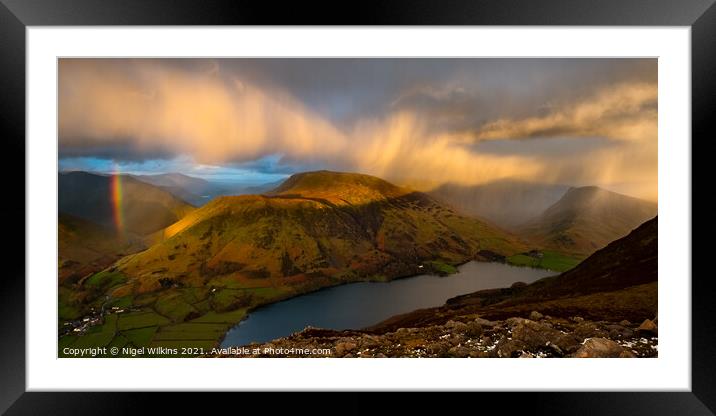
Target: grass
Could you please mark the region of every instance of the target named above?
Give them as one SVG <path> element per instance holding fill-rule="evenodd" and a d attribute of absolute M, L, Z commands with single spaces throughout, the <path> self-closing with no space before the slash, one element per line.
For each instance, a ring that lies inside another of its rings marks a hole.
<path fill-rule="evenodd" d="M 540 268 L 561 272 L 566 271 L 574 267 L 582 261 L 582 259 L 562 254 L 552 251 L 544 251 L 541 258 L 531 256 L 524 254 L 519 254 L 508 257 L 507 262 L 513 265 Z"/>
<path fill-rule="evenodd" d="M 240 289 L 220 289 L 213 293 L 210 303 L 212 309 L 218 312 L 222 312 L 234 309 L 241 306 L 248 306 L 248 304 L 251 300 L 250 295 L 246 290 Z"/>
<path fill-rule="evenodd" d="M 71 346 L 77 339 L 78 337 L 74 335 L 68 335 L 60 338 L 58 342 L 58 346 L 60 350 L 60 352 L 63 348 Z"/>
<path fill-rule="evenodd" d="M 164 316 L 170 319 L 174 322 L 182 322 L 190 315 L 197 312 L 193 306 L 183 300 L 180 294 L 172 295 L 158 298 L 154 305 L 155 311 Z"/>
<path fill-rule="evenodd" d="M 218 340 L 229 328 L 231 324 L 223 323 L 194 323 L 186 323 L 162 327 L 154 337 L 154 341 L 173 340 Z"/>
<path fill-rule="evenodd" d="M 233 324 L 238 322 L 243 319 L 246 314 L 247 309 L 244 308 L 233 311 L 220 313 L 211 311 L 200 317 L 190 321 L 194 323 L 220 323 Z"/>
<path fill-rule="evenodd" d="M 149 327 L 154 327 L 169 324 L 171 321 L 165 317 L 153 312 L 147 312 L 143 311 L 139 312 L 126 314 L 122 314 L 118 320 L 117 324 L 118 330 L 125 331 L 131 329 Z"/>
<path fill-rule="evenodd" d="M 58 308 L 58 312 L 60 320 L 72 320 L 77 319 L 81 317 L 83 311 L 81 307 L 74 305 L 66 303 L 62 298 L 60 298 Z"/>
<path fill-rule="evenodd" d="M 283 295 L 288 291 L 286 288 L 276 287 L 259 287 L 257 288 L 249 288 L 245 290 L 250 293 L 251 293 L 257 297 L 266 300 L 271 300 L 279 297 Z"/>
<path fill-rule="evenodd" d="M 76 293 L 73 293 L 72 290 L 65 287 L 60 286 L 58 292 L 58 312 L 60 321 L 69 320 L 74 320 L 80 318 L 84 313 L 84 308 L 77 300 Z"/>
<path fill-rule="evenodd" d="M 114 347 L 121 348 L 128 345 L 130 341 L 129 339 L 120 333 L 115 336 L 108 346 L 110 347 Z"/>
<path fill-rule="evenodd" d="M 128 308 L 133 304 L 133 296 L 131 295 L 127 295 L 115 299 L 108 303 L 107 306 L 110 307 Z"/>
<path fill-rule="evenodd" d="M 107 271 L 102 271 L 91 276 L 84 282 L 84 286 L 90 288 L 96 289 L 101 291 L 105 291 L 110 288 L 121 285 L 127 281 L 127 277 L 122 273 L 118 271 L 111 272 Z"/>
<path fill-rule="evenodd" d="M 148 345 L 154 336 L 157 331 L 157 326 L 152 327 L 138 328 L 124 331 L 120 336 L 124 337 L 136 347 L 140 347 Z"/>
<path fill-rule="evenodd" d="M 430 261 L 430 265 L 433 271 L 437 272 L 438 274 L 445 275 L 457 273 L 458 271 L 457 267 L 440 261 Z"/>

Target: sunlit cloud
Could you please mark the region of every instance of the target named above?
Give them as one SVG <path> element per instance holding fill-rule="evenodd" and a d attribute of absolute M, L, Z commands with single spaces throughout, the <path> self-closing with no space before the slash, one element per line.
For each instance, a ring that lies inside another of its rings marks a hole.
<path fill-rule="evenodd" d="M 414 88 L 390 98 L 383 113 L 356 114 L 351 123 L 340 123 L 285 90 L 279 83 L 258 82 L 213 60 L 199 70 L 152 61 L 60 60 L 59 117 L 60 156 L 66 160 L 100 154 L 104 159 L 161 156 L 166 160 L 183 159 L 195 174 L 227 169 L 273 171 L 283 174 L 302 169 L 330 169 L 368 173 L 419 189 L 429 189 L 446 182 L 474 185 L 508 178 L 576 184 L 634 184 L 640 195 L 656 195 L 656 84 L 631 81 L 604 85 L 576 100 L 554 102 L 534 110 L 535 115 L 524 116 L 529 107 L 520 109 L 520 117 L 485 118 L 475 116 L 485 104 L 485 94 L 460 87 L 458 81 L 450 81 L 447 88 Z M 519 139 L 602 137 L 620 146 L 604 146 L 560 160 L 519 151 Z M 503 139 L 514 141 L 514 151 L 484 152 L 475 143 Z M 419 106 L 415 102 L 416 93 L 430 98 Z M 501 106 L 510 109 L 508 99 Z"/>
<path fill-rule="evenodd" d="M 600 136 L 618 140 L 655 141 L 657 136 L 657 85 L 652 83 L 631 83 L 612 86 L 580 101 L 555 105 L 550 108 L 546 115 L 517 119 L 504 118 L 487 123 L 476 132 L 475 140 L 566 136 L 571 137 L 591 137 Z"/>

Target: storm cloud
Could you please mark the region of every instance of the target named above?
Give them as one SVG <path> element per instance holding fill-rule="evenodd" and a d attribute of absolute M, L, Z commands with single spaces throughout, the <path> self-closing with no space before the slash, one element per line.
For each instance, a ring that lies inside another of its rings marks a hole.
<path fill-rule="evenodd" d="M 656 199 L 657 101 L 656 59 L 216 59 L 61 59 L 59 66 L 59 132 L 60 158 L 69 161 L 84 157 L 111 159 L 118 162 L 186 158 L 201 166 L 235 166 L 267 172 L 289 173 L 303 169 L 328 169 L 368 173 L 420 189 L 429 189 L 444 183 L 479 184 L 507 178 L 579 185 L 594 184 L 626 190 L 636 196 Z"/>

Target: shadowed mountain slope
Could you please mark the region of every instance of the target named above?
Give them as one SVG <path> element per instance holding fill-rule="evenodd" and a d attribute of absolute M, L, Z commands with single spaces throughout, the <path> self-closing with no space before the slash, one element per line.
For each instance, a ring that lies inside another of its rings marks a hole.
<path fill-rule="evenodd" d="M 430 195 L 453 206 L 460 212 L 473 216 L 484 218 L 502 227 L 510 228 L 523 223 L 533 218 L 559 200 L 570 187 L 563 185 L 545 184 L 505 180 L 482 185 L 468 186 L 453 184 L 445 184 L 429 192 Z"/>
<path fill-rule="evenodd" d="M 59 246 L 59 280 L 60 284 L 70 281 L 76 281 L 90 274 L 100 271 L 126 255 L 145 249 L 142 239 L 130 233 L 118 234 L 114 229 L 96 224 L 67 214 L 59 214 L 58 240 Z"/>
<path fill-rule="evenodd" d="M 130 176 L 100 175 L 83 172 L 59 173 L 58 182 L 58 209 L 60 213 L 66 213 L 101 225 L 114 227 L 121 226 L 128 232 L 144 235 L 157 231 L 175 222 L 195 208 L 165 190 L 138 180 Z"/>
<path fill-rule="evenodd" d="M 589 187 L 571 188 L 562 198 L 546 210 L 538 217 L 517 228 L 518 233 L 528 238 L 536 244 L 565 252 L 586 255 L 590 254 L 611 242 L 626 235 L 632 230 L 657 214 L 657 204 L 608 191 L 594 186 Z"/>

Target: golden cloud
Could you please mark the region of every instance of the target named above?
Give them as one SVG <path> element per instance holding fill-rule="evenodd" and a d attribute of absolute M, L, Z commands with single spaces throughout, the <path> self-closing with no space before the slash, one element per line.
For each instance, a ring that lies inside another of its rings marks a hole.
<path fill-rule="evenodd" d="M 657 85 L 650 83 L 631 83 L 611 86 L 584 100 L 574 103 L 565 103 L 552 109 L 546 115 L 521 119 L 501 119 L 486 124 L 476 132 L 474 138 L 480 140 L 565 136 L 572 137 L 604 137 L 620 140 L 657 140 L 657 110 L 656 105 L 658 96 Z"/>
<path fill-rule="evenodd" d="M 610 181 L 646 181 L 655 189 L 656 109 L 656 86 L 648 84 L 617 85 L 579 103 L 555 109 L 545 116 L 516 120 L 502 119 L 487 124 L 476 132 L 439 132 L 417 113 L 400 111 L 358 121 L 351 129 L 342 129 L 282 91 L 265 86 L 259 87 L 233 74 L 223 73 L 219 65 L 200 73 L 139 61 L 117 65 L 115 60 L 60 60 L 59 83 L 59 138 L 61 148 L 121 147 L 139 153 L 160 149 L 178 155 L 190 155 L 197 163 L 217 165 L 228 162 L 247 161 L 273 154 L 337 169 L 368 173 L 421 189 L 428 189 L 446 182 L 478 184 L 506 178 L 559 182 L 579 176 L 587 183 Z M 629 155 L 650 161 L 637 168 L 613 150 L 606 149 L 594 154 L 557 163 L 528 155 L 483 154 L 467 145 L 476 140 L 537 137 L 554 135 L 601 136 L 622 141 L 647 143 L 647 148 L 629 147 Z"/>

